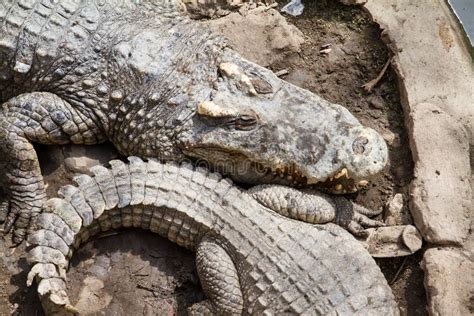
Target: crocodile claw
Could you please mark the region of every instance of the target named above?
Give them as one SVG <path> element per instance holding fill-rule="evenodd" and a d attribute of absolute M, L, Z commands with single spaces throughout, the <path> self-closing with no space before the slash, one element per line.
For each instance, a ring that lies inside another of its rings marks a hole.
<path fill-rule="evenodd" d="M 381 221 L 371 219 L 369 216 L 374 216 L 380 214 L 381 210 L 377 210 L 375 211 L 367 209 L 343 197 L 335 197 L 334 200 L 336 207 L 336 216 L 334 222 L 342 227 L 346 229 L 350 232 L 355 236 L 360 237 L 368 237 L 368 233 L 365 229 L 385 226 L 385 224 Z"/>
<path fill-rule="evenodd" d="M 346 228 L 347 228 L 349 232 L 358 237 L 368 237 L 369 235 L 368 231 L 364 230 L 367 228 L 373 228 L 385 226 L 385 225 L 386 224 L 381 221 L 371 219 L 368 217 L 362 214 L 355 212 L 354 211 L 353 218 L 350 222 Z"/>
<path fill-rule="evenodd" d="M 22 243 L 26 236 L 32 218 L 40 212 L 44 201 L 42 197 L 38 199 L 26 199 L 20 202 L 14 201 L 7 198 L 0 203 L 0 221 L 4 221 L 4 234 L 12 233 L 12 238 L 13 246 L 17 246 Z"/>

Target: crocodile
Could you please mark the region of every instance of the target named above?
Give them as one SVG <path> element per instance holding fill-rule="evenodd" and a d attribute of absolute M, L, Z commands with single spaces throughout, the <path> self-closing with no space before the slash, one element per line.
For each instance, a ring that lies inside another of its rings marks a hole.
<path fill-rule="evenodd" d="M 354 190 L 383 169 L 387 161 L 387 147 L 382 137 L 375 130 L 365 127 L 344 107 L 331 103 L 308 91 L 281 80 L 271 71 L 246 60 L 235 52 L 224 37 L 214 34 L 206 27 L 181 14 L 173 3 L 155 3 L 151 1 L 125 0 L 102 1 L 98 0 L 8 0 L 0 2 L 0 149 L 6 199 L 0 208 L 6 213 L 5 232 L 13 230 L 13 241 L 19 244 L 27 233 L 31 219 L 37 215 L 46 199 L 45 186 L 33 144 L 97 144 L 109 140 L 124 157 L 132 155 L 168 161 L 189 160 L 229 176 L 236 182 L 252 184 L 274 183 L 297 186 L 319 183 L 338 193 Z"/>
<path fill-rule="evenodd" d="M 149 230 L 196 253 L 197 272 L 207 299 L 189 308 L 190 314 L 233 315 L 276 315 L 289 314 L 312 315 L 398 315 L 399 311 L 390 288 L 376 263 L 362 245 L 349 232 L 334 223 L 332 212 L 347 213 L 342 204 L 332 200 L 328 197 L 299 192 L 292 188 L 269 185 L 246 191 L 234 185 L 231 180 L 200 167 L 195 168 L 190 164 L 164 163 L 152 160 L 145 162 L 137 157 L 129 157 L 129 164 L 119 160 L 110 161 L 111 168 L 96 166 L 91 169 L 92 175 L 78 175 L 73 180 L 76 185 L 66 185 L 59 189 L 59 198 L 52 198 L 45 203 L 43 211 L 36 219 L 36 230 L 27 237 L 32 247 L 26 257 L 31 268 L 27 278 L 28 286 L 37 281 L 37 290 L 46 314 L 70 315 L 78 312 L 70 301 L 66 289 L 66 270 L 73 253 L 81 244 L 99 233 L 113 229 L 132 227 Z M 302 222 L 289 218 L 288 213 L 297 218 L 305 217 L 312 223 L 330 222 L 324 225 Z M 295 196 L 300 200 L 299 206 L 290 202 Z M 273 204 L 274 210 L 264 206 Z M 301 205 L 314 205 L 310 209 Z"/>

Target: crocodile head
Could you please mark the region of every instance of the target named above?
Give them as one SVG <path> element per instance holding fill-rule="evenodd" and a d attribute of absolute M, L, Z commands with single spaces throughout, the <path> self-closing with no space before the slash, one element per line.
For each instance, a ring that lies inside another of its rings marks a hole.
<path fill-rule="evenodd" d="M 335 193 L 354 192 L 360 184 L 365 185 L 369 179 L 383 169 L 387 161 L 387 147 L 382 137 L 372 129 L 363 127 L 354 116 L 341 106 L 333 104 L 306 90 L 297 87 L 277 78 L 272 72 L 240 58 L 231 55 L 219 65 L 219 78 L 210 97 L 200 101 L 192 118 L 191 130 L 186 133 L 181 150 L 188 157 L 209 165 L 214 169 L 228 175 L 236 181 L 246 183 L 277 183 L 289 185 L 308 185 L 319 183 Z"/>

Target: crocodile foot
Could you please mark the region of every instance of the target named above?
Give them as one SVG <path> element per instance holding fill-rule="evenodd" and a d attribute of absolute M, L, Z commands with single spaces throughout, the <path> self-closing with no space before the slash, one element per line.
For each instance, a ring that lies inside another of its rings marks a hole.
<path fill-rule="evenodd" d="M 334 197 L 334 202 L 336 206 L 336 216 L 334 222 L 335 223 L 351 232 L 354 236 L 361 237 L 368 237 L 369 233 L 364 229 L 385 226 L 385 224 L 381 221 L 371 219 L 369 216 L 375 216 L 381 213 L 383 210 L 370 210 L 351 201 L 343 197 Z"/>
<path fill-rule="evenodd" d="M 248 190 L 248 193 L 262 205 L 284 216 L 314 224 L 323 224 L 332 222 L 346 229 L 354 235 L 359 237 L 368 236 L 365 228 L 385 226 L 383 222 L 369 218 L 380 214 L 382 210 L 371 210 L 355 203 L 346 198 L 339 196 L 331 196 L 319 192 L 309 191 L 300 191 L 293 188 L 277 185 L 259 185 Z"/>
<path fill-rule="evenodd" d="M 47 145 L 72 143 L 81 144 L 91 144 L 100 143 L 104 138 L 100 129 L 91 118 L 85 116 L 71 105 L 54 94 L 46 92 L 23 93 L 0 105 L 0 153 L 5 165 L 0 176 L 4 175 L 7 185 L 5 189 L 9 204 L 5 224 L 5 232 L 7 233 L 13 230 L 13 241 L 15 245 L 21 243 L 25 237 L 31 221 L 41 210 L 46 198 L 45 185 L 41 172 L 40 166 L 33 143 L 38 143 Z"/>
<path fill-rule="evenodd" d="M 0 204 L 0 212 L 4 221 L 4 233 L 8 234 L 11 230 L 12 234 L 12 241 L 15 247 L 23 241 L 27 234 L 27 232 L 30 228 L 30 222 L 39 214 L 46 199 L 46 195 L 43 193 L 36 194 L 35 192 L 34 197 L 27 196 L 23 196 L 20 198 L 15 198 L 7 199 Z"/>

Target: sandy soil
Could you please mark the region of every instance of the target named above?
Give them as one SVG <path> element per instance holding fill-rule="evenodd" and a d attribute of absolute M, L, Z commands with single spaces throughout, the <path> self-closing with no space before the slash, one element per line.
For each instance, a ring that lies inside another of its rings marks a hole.
<path fill-rule="evenodd" d="M 383 134 L 390 146 L 390 163 L 384 173 L 372 182 L 366 190 L 352 196 L 356 201 L 372 208 L 381 208 L 396 193 L 401 193 L 407 198 L 407 186 L 412 178 L 413 166 L 403 122 L 403 116 L 394 74 L 389 70 L 380 83 L 369 95 L 360 86 L 376 77 L 389 57 L 387 51 L 380 38 L 380 30 L 361 9 L 341 6 L 331 1 L 314 1 L 307 4 L 303 16 L 288 19 L 304 33 L 306 40 L 299 54 L 284 55 L 269 67 L 275 71 L 286 69 L 290 72 L 284 79 L 315 92 L 327 99 L 345 106 L 365 124 L 374 128 Z M 164 315 L 183 314 L 187 306 L 202 299 L 203 295 L 195 272 L 193 255 L 163 239 L 146 232 L 133 231 L 98 238 L 86 244 L 74 257 L 68 277 L 71 297 L 91 312 L 110 315 L 138 314 L 151 315 Z M 26 263 L 20 256 L 23 246 L 12 253 L 7 239 L 0 240 L 0 314 L 35 315 L 41 313 L 34 289 L 25 289 Z M 404 315 L 424 315 L 426 302 L 423 286 L 423 276 L 419 263 L 422 257 L 420 253 L 407 258 L 383 259 L 378 262 L 391 285 Z M 40 148 L 46 179 L 50 181 L 49 192 L 54 192 L 57 185 L 67 181 L 59 159 L 51 157 L 51 149 L 45 150 Z M 331 44 L 331 53 L 324 55 L 318 53 L 324 44 Z"/>

